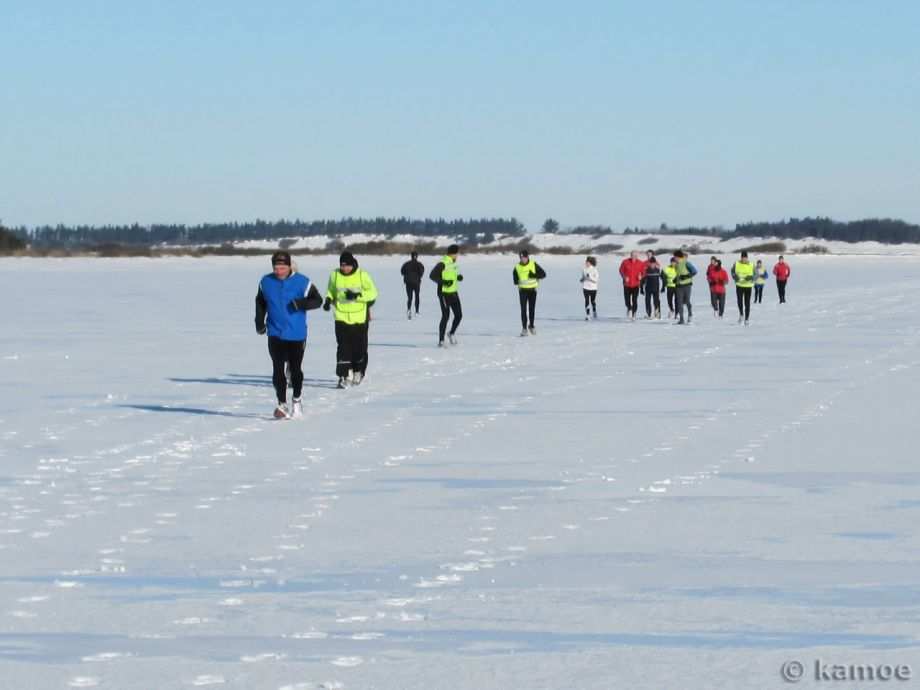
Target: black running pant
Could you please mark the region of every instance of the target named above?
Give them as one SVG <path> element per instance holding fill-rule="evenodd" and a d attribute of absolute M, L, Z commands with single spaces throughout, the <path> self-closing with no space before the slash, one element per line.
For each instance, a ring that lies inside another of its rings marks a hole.
<path fill-rule="evenodd" d="M 340 377 L 347 376 L 349 371 L 358 372 L 363 375 L 366 371 L 368 360 L 368 338 L 369 324 L 366 322 L 362 324 L 350 324 L 340 321 L 335 321 L 335 333 L 337 344 L 337 354 L 336 375 Z"/>
<path fill-rule="evenodd" d="M 534 328 L 535 311 L 537 295 L 537 291 L 534 287 L 533 289 L 519 289 L 519 297 L 522 328 Z"/>
<path fill-rule="evenodd" d="M 590 315 L 591 309 L 596 316 L 596 298 L 597 290 L 593 290 L 583 289 L 584 301 L 586 315 Z M 590 310 L 588 309 L 590 304 Z"/>
<path fill-rule="evenodd" d="M 763 284 L 756 284 L 754 287 L 754 303 L 762 303 L 763 294 L 764 286 Z"/>
<path fill-rule="evenodd" d="M 721 293 L 711 292 L 711 302 L 713 309 L 717 312 L 720 317 L 723 316 L 726 302 L 726 296 L 724 292 Z"/>
<path fill-rule="evenodd" d="M 301 398 L 303 379 L 302 362 L 305 350 L 305 341 L 293 341 L 283 340 L 277 337 L 268 337 L 268 344 L 269 353 L 272 361 L 272 382 L 275 389 L 278 402 L 282 403 L 286 402 L 287 379 L 285 373 L 285 364 L 289 366 L 293 391 L 293 398 Z"/>
<path fill-rule="evenodd" d="M 460 299 L 458 293 L 439 294 L 439 303 L 441 311 L 441 317 L 439 325 L 439 341 L 444 341 L 449 316 L 453 311 L 453 318 L 450 330 L 451 335 L 455 334 L 460 322 L 462 318 L 462 311 Z"/>
<path fill-rule="evenodd" d="M 687 308 L 688 318 L 692 318 L 692 309 L 691 300 L 692 284 L 688 284 L 686 285 L 678 285 L 675 289 L 675 310 L 682 322 L 684 320 L 683 311 L 685 304 Z"/>
<path fill-rule="evenodd" d="M 624 287 L 624 292 L 627 309 L 631 314 L 636 315 L 638 308 L 638 301 L 639 287 Z"/>
<path fill-rule="evenodd" d="M 752 291 L 752 287 L 744 287 L 736 286 L 737 304 L 738 302 L 739 315 L 743 316 L 745 321 L 749 320 Z"/>
<path fill-rule="evenodd" d="M 666 287 L 666 297 L 669 311 L 676 314 L 676 287 Z"/>
<path fill-rule="evenodd" d="M 786 299 L 785 298 L 786 285 L 787 281 L 783 280 L 778 280 L 776 281 L 779 297 L 780 303 L 785 303 Z"/>
<path fill-rule="evenodd" d="M 420 312 L 419 311 L 420 287 L 418 284 L 410 284 L 408 283 L 404 286 L 406 287 L 407 301 L 407 311 L 412 310 L 413 294 L 414 296 L 414 304 L 416 313 Z"/>
<path fill-rule="evenodd" d="M 647 316 L 652 317 L 652 306 L 654 303 L 654 308 L 656 312 L 660 312 L 660 298 L 657 286 L 655 289 L 647 288 L 645 290 L 645 307 Z"/>

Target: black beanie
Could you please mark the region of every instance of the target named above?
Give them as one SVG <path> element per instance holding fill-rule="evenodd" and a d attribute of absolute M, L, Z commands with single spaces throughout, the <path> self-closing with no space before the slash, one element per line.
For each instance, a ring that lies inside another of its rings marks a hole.
<path fill-rule="evenodd" d="M 277 251 L 272 255 L 271 260 L 272 266 L 280 265 L 292 266 L 291 256 L 288 252 L 284 251 Z"/>
<path fill-rule="evenodd" d="M 354 256 L 351 252 L 345 251 L 341 253 L 339 264 L 351 265 L 354 269 L 358 269 L 358 263 Z"/>

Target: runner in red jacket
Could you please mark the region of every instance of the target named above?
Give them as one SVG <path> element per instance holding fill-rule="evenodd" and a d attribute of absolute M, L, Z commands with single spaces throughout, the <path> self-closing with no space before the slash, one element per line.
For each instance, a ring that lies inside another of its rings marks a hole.
<path fill-rule="evenodd" d="M 622 260 L 619 268 L 619 272 L 623 280 L 624 290 L 624 298 L 626 305 L 628 318 L 635 320 L 638 307 L 638 298 L 639 290 L 645 271 L 645 262 L 638 258 L 638 252 L 632 251 L 629 258 Z"/>
<path fill-rule="evenodd" d="M 710 265 L 707 269 L 707 280 L 710 286 L 711 298 L 711 302 L 714 312 L 714 316 L 719 319 L 723 318 L 726 299 L 726 286 L 729 281 L 729 275 L 722 267 L 721 261 L 715 257 L 712 257 Z"/>
<path fill-rule="evenodd" d="M 783 256 L 779 256 L 777 264 L 773 267 L 773 273 L 776 277 L 776 279 L 780 303 L 785 303 L 785 287 L 791 273 L 789 265 L 785 262 Z"/>

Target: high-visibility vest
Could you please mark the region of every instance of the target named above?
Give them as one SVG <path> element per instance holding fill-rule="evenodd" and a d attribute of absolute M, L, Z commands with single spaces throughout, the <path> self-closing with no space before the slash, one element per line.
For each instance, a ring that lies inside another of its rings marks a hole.
<path fill-rule="evenodd" d="M 733 272 L 737 287 L 746 288 L 753 287 L 754 281 L 754 268 L 751 263 L 738 261 L 733 265 Z"/>
<path fill-rule="evenodd" d="M 459 274 L 456 262 L 448 254 L 442 258 L 443 268 L 441 275 L 442 281 L 452 281 L 449 285 L 441 284 L 441 294 L 457 293 L 459 289 L 459 285 L 457 279 Z"/>
<path fill-rule="evenodd" d="M 377 290 L 369 274 L 360 268 L 347 275 L 336 269 L 330 276 L 327 289 L 326 297 L 333 301 L 335 309 L 335 320 L 349 324 L 362 324 L 367 322 L 367 307 L 369 302 L 375 301 L 378 295 Z M 362 294 L 356 299 L 347 299 L 346 290 Z"/>
<path fill-rule="evenodd" d="M 689 263 L 687 259 L 679 259 L 678 262 L 676 272 L 676 284 L 679 286 L 691 285 L 693 280 L 693 273 L 691 273 L 688 267 Z"/>
<path fill-rule="evenodd" d="M 663 267 L 663 273 L 665 277 L 665 283 L 666 287 L 670 288 L 674 288 L 676 285 L 677 269 L 670 265 Z"/>
<path fill-rule="evenodd" d="M 536 289 L 538 286 L 538 281 L 536 278 L 536 262 L 532 259 L 526 264 L 517 263 L 515 269 L 518 279 L 517 287 L 520 289 Z M 529 277 L 532 273 L 535 277 Z"/>
<path fill-rule="evenodd" d="M 761 266 L 761 270 L 755 272 L 755 285 L 763 285 L 767 282 L 768 275 L 767 271 Z"/>

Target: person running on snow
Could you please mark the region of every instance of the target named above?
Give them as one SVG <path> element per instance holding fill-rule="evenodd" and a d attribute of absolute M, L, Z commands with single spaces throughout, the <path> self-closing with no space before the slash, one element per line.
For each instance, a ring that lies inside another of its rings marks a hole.
<path fill-rule="evenodd" d="M 686 255 L 682 250 L 677 250 L 674 255 L 677 260 L 676 266 L 675 289 L 675 308 L 679 319 L 677 325 L 689 324 L 692 320 L 692 309 L 691 298 L 693 277 L 697 274 L 697 269 L 688 259 Z M 686 322 L 683 314 L 685 305 L 687 308 L 687 317 Z"/>
<path fill-rule="evenodd" d="M 459 272 L 457 265 L 457 259 L 459 252 L 459 245 L 453 244 L 448 247 L 446 255 L 435 265 L 428 277 L 438 285 L 437 292 L 441 313 L 441 317 L 439 325 L 439 347 L 445 347 L 445 333 L 449 316 L 453 311 L 453 318 L 448 336 L 450 345 L 457 345 L 455 334 L 462 318 L 462 309 L 459 294 L 459 282 L 463 282 L 463 277 Z"/>
<path fill-rule="evenodd" d="M 580 280 L 583 290 L 585 314 L 585 320 L 588 321 L 593 314 L 593 318 L 597 319 L 596 302 L 596 298 L 599 275 L 596 265 L 596 258 L 592 256 L 587 256 Z"/>
<path fill-rule="evenodd" d="M 717 257 L 712 257 L 710 266 L 707 269 L 707 280 L 710 286 L 711 302 L 714 312 L 714 316 L 719 319 L 723 318 L 726 300 L 726 286 L 729 281 L 729 274 L 723 269 L 721 261 Z"/>
<path fill-rule="evenodd" d="M 328 311 L 334 307 L 335 323 L 335 333 L 337 345 L 336 362 L 336 373 L 338 377 L 338 388 L 345 388 L 350 385 L 357 386 L 364 380 L 368 362 L 368 336 L 370 316 L 369 309 L 377 299 L 378 291 L 370 275 L 360 267 L 352 252 L 344 251 L 340 256 L 339 268 L 330 273 L 323 310 Z"/>
<path fill-rule="evenodd" d="M 546 273 L 535 261 L 530 258 L 528 250 L 522 250 L 519 254 L 519 261 L 513 269 L 513 282 L 518 288 L 519 294 L 520 312 L 522 327 L 521 336 L 535 335 L 535 311 L 537 295 L 538 282 L 546 277 Z"/>
<path fill-rule="evenodd" d="M 322 297 L 310 279 L 302 274 L 293 272 L 291 255 L 285 251 L 278 251 L 271 256 L 273 272 L 261 277 L 255 301 L 255 327 L 258 334 L 268 334 L 268 348 L 272 363 L 272 381 L 276 392 L 277 404 L 273 414 L 275 418 L 302 417 L 302 393 L 303 377 L 302 364 L 307 336 L 307 311 L 322 306 Z M 293 394 L 292 409 L 288 410 L 286 367 L 290 373 Z"/>
<path fill-rule="evenodd" d="M 412 303 L 414 294 L 414 304 L 416 316 L 419 314 L 420 286 L 422 278 L 424 274 L 424 266 L 418 259 L 418 252 L 412 251 L 410 260 L 404 263 L 401 268 L 401 272 L 405 285 L 407 297 L 407 317 L 410 321 L 412 317 Z"/>
<path fill-rule="evenodd" d="M 764 286 L 769 277 L 769 275 L 764 266 L 762 261 L 758 259 L 755 264 L 754 273 L 755 280 L 754 285 L 754 303 L 762 303 Z"/>
<path fill-rule="evenodd" d="M 643 292 L 645 297 L 645 307 L 647 319 L 653 318 L 652 304 L 654 303 L 654 318 L 661 319 L 660 298 L 662 271 L 661 267 L 658 263 L 654 253 L 649 252 L 649 257 L 644 266 L 644 272 L 642 282 L 640 286 L 640 292 Z"/>
<path fill-rule="evenodd" d="M 773 268 L 773 273 L 776 277 L 776 281 L 780 304 L 785 303 L 785 297 L 786 285 L 791 273 L 791 270 L 789 266 L 784 260 L 783 256 L 778 256 L 778 263 Z"/>
<path fill-rule="evenodd" d="M 631 320 L 635 320 L 638 307 L 638 298 L 639 290 L 644 273 L 645 263 L 638 258 L 638 252 L 632 251 L 629 257 L 622 261 L 619 268 L 619 272 L 623 280 L 624 292 L 624 298 L 627 309 L 627 317 Z"/>
<path fill-rule="evenodd" d="M 676 318 L 676 293 L 677 259 L 675 255 L 670 258 L 669 264 L 662 269 L 662 273 L 664 277 L 664 286 L 661 291 L 666 291 L 666 297 L 669 310 L 668 319 Z"/>
<path fill-rule="evenodd" d="M 738 323 L 744 322 L 745 326 L 749 324 L 751 297 L 754 284 L 754 267 L 749 261 L 747 251 L 742 251 L 740 255 L 740 260 L 735 262 L 732 267 L 731 273 L 736 285 L 736 293 L 739 312 Z"/>

